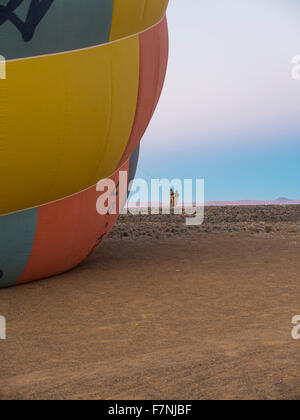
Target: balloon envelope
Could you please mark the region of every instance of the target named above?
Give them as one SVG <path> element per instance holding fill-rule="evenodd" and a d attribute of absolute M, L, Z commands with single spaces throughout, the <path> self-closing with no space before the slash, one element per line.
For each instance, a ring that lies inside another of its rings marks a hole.
<path fill-rule="evenodd" d="M 113 180 L 120 169 L 133 175 L 137 162 L 137 148 L 154 112 L 163 86 L 167 64 L 168 48 L 168 34 L 165 13 L 168 0 L 71 0 L 52 0 L 41 2 L 9 1 L 2 5 L 0 0 L 0 39 L 4 40 L 1 53 L 6 59 L 6 80 L 0 80 L 0 119 L 1 123 L 0 142 L 0 287 L 45 277 L 62 272 L 79 264 L 107 235 L 118 217 L 100 216 L 96 211 L 97 192 L 95 186 L 100 179 L 109 177 Z"/>

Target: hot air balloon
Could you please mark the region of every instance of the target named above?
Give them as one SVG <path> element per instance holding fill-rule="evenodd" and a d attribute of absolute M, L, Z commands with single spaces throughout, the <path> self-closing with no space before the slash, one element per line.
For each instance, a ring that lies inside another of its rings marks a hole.
<path fill-rule="evenodd" d="M 100 215 L 96 210 L 96 203 L 99 193 L 95 186 L 100 179 L 109 178 L 116 181 L 120 171 L 127 172 L 129 182 L 134 176 L 138 159 L 139 143 L 152 117 L 159 99 L 165 78 L 168 54 L 168 30 L 165 16 L 168 0 L 52 0 L 32 1 L 11 0 L 2 5 L 0 0 L 0 53 L 6 60 L 6 79 L 0 82 L 0 287 L 6 287 L 59 274 L 76 266 L 104 241 L 118 218 L 118 214 Z M 124 193 L 119 202 L 125 203 L 127 197 Z"/>

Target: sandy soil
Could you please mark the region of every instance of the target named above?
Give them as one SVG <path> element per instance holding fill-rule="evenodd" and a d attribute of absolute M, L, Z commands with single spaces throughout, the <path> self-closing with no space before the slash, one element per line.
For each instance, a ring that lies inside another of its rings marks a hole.
<path fill-rule="evenodd" d="M 206 232 L 204 227 L 179 233 L 185 227 L 178 222 L 146 217 L 137 224 L 132 217 L 123 216 L 108 241 L 77 269 L 58 277 L 15 288 L 0 291 L 0 314 L 7 317 L 7 341 L 0 341 L 0 399 L 281 399 L 300 399 L 300 342 L 291 339 L 292 317 L 300 312 L 300 236 L 297 229 L 297 218 L 294 214 L 291 220 L 267 220 L 276 228 L 267 233 L 261 230 L 230 232 L 230 222 L 211 220 L 211 230 Z M 213 225 L 219 224 L 228 226 L 218 233 L 214 233 Z M 178 226 L 178 232 L 164 232 L 173 224 Z M 241 223 L 265 224 L 259 219 L 255 222 L 247 220 Z M 282 229 L 276 230 L 277 223 Z"/>

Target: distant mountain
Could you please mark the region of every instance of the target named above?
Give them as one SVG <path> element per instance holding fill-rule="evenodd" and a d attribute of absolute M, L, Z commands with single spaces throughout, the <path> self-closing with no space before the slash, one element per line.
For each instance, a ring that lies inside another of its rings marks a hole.
<path fill-rule="evenodd" d="M 278 202 L 287 203 L 290 201 L 288 198 L 283 197 L 279 197 L 276 201 Z"/>

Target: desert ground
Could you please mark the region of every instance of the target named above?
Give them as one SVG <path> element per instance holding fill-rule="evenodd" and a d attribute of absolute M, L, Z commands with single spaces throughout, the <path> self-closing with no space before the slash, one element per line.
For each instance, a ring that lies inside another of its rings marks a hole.
<path fill-rule="evenodd" d="M 10 289 L 0 290 L 0 314 L 5 316 L 7 321 L 7 340 L 0 340 L 0 399 L 300 399 L 300 342 L 292 339 L 292 318 L 300 312 L 300 206 L 262 206 L 258 207 L 219 207 L 206 209 L 205 222 L 202 226 L 186 227 L 183 216 L 166 215 L 142 216 L 123 215 L 107 241 L 79 267 L 61 276 Z"/>

